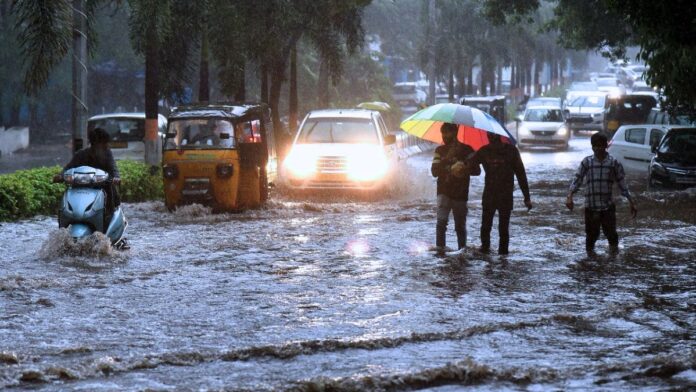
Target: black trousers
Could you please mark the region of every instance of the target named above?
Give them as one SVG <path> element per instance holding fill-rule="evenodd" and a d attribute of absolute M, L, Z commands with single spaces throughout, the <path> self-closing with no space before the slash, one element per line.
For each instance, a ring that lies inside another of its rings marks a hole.
<path fill-rule="evenodd" d="M 593 210 L 585 207 L 585 220 L 586 242 L 586 251 L 593 251 L 601 229 L 608 241 L 610 246 L 614 247 L 618 246 L 619 239 L 616 228 L 616 217 L 615 206 L 612 206 L 606 210 Z"/>
<path fill-rule="evenodd" d="M 503 254 L 508 253 L 509 239 L 509 226 L 512 209 L 493 207 L 483 207 L 482 219 L 480 235 L 482 248 L 486 249 L 490 249 L 490 233 L 492 228 L 493 220 L 496 211 L 498 211 L 498 229 L 500 237 L 498 253 Z"/>

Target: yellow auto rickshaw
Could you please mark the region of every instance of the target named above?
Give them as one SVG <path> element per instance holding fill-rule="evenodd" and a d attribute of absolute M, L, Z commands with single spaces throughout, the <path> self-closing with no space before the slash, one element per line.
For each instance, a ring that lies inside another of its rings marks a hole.
<path fill-rule="evenodd" d="M 233 211 L 260 207 L 268 198 L 268 186 L 275 181 L 277 173 L 277 158 L 269 107 L 264 104 L 216 104 L 174 107 L 168 119 L 168 126 L 163 151 L 162 167 L 163 171 L 165 203 L 168 209 L 172 210 L 181 205 L 197 203 L 212 207 L 214 211 Z"/>

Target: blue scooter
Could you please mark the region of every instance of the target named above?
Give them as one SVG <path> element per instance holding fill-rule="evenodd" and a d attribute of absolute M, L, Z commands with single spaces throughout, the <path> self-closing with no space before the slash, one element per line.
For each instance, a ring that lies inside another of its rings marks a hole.
<path fill-rule="evenodd" d="M 120 206 L 115 209 L 108 222 L 106 203 L 107 193 L 110 189 L 111 180 L 105 171 L 87 166 L 82 166 L 64 171 L 62 181 L 58 175 L 53 182 L 64 182 L 67 186 L 63 199 L 58 219 L 60 228 L 68 228 L 71 235 L 76 240 L 90 235 L 97 231 L 104 233 L 111 241 L 112 246 L 116 248 L 128 248 L 123 236 L 128 224 Z"/>

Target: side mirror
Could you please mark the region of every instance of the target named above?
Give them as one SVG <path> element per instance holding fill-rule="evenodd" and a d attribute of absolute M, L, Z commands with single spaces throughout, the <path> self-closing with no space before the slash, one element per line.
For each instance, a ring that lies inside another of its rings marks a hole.
<path fill-rule="evenodd" d="M 165 134 L 165 138 L 175 138 L 177 134 L 175 133 L 173 133 L 169 132 Z"/>
<path fill-rule="evenodd" d="M 230 139 L 230 134 L 228 133 L 221 133 L 220 132 L 219 137 L 221 140 Z"/>
<path fill-rule="evenodd" d="M 656 144 L 652 144 L 651 147 L 651 151 L 654 155 L 657 151 L 658 145 Z"/>
<path fill-rule="evenodd" d="M 518 122 L 524 121 L 523 120 L 523 119 L 521 115 L 519 115 L 515 117 L 515 121 Z"/>
<path fill-rule="evenodd" d="M 384 144 L 387 145 L 395 144 L 396 142 L 396 136 L 391 134 L 384 136 Z"/>

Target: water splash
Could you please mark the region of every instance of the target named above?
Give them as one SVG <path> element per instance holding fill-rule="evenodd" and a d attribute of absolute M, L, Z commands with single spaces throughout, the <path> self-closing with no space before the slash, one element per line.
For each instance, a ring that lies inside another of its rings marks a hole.
<path fill-rule="evenodd" d="M 113 250 L 110 239 L 100 232 L 96 232 L 82 239 L 75 240 L 66 228 L 62 228 L 49 233 L 48 237 L 41 247 L 38 254 L 41 259 L 48 259 L 65 256 L 72 257 L 88 257 L 105 258 L 113 255 Z"/>

